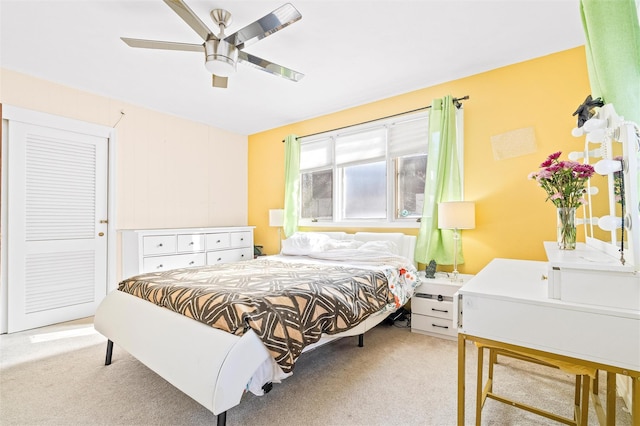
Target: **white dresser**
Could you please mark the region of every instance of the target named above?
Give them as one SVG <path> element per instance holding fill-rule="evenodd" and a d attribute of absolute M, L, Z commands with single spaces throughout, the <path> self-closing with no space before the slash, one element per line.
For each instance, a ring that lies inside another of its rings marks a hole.
<path fill-rule="evenodd" d="M 143 273 L 195 266 L 199 266 L 253 259 L 253 227 L 244 227 L 187 228 L 169 229 L 122 230 L 122 277 L 126 278 Z"/>

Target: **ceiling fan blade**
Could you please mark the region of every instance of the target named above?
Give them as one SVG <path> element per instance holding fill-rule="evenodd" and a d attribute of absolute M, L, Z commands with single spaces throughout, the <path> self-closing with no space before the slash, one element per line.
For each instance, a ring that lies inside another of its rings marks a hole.
<path fill-rule="evenodd" d="M 287 3 L 277 9 L 225 38 L 225 41 L 241 49 L 262 39 L 301 19 L 301 15 L 295 7 L 289 3 Z"/>
<path fill-rule="evenodd" d="M 212 74 L 212 86 L 214 87 L 223 88 L 227 88 L 228 77 L 223 77 L 217 76 L 214 74 Z"/>
<path fill-rule="evenodd" d="M 191 9 L 181 0 L 163 0 L 170 7 L 205 41 L 212 38 L 217 40 L 217 38 L 211 31 Z"/>
<path fill-rule="evenodd" d="M 128 38 L 122 37 L 121 38 L 124 42 L 131 47 L 138 48 L 158 49 L 165 50 L 190 51 L 198 52 L 203 53 L 203 46 L 201 45 L 184 43 L 160 41 Z"/>
<path fill-rule="evenodd" d="M 304 77 L 304 74 L 287 68 L 255 56 L 242 51 L 238 51 L 238 57 L 239 61 L 258 69 L 296 82 L 300 80 Z"/>

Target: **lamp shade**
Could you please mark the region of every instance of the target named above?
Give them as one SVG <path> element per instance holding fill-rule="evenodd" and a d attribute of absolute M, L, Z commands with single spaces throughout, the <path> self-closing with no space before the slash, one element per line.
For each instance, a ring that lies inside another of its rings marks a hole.
<path fill-rule="evenodd" d="M 274 227 L 282 227 L 284 222 L 284 210 L 282 209 L 270 209 L 269 212 L 269 226 Z"/>
<path fill-rule="evenodd" d="M 457 201 L 452 202 L 443 202 L 438 204 L 438 228 L 443 229 L 475 229 L 475 203 L 471 202 Z"/>

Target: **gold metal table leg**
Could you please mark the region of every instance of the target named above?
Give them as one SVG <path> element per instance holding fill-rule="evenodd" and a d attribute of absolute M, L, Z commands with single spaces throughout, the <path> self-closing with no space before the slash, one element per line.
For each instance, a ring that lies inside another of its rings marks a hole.
<path fill-rule="evenodd" d="M 465 347 L 465 338 L 461 333 L 458 337 L 458 393 L 457 398 L 458 402 L 457 417 L 457 426 L 464 426 L 465 420 L 465 378 L 466 380 L 465 371 L 465 358 L 466 354 Z"/>
<path fill-rule="evenodd" d="M 640 426 L 640 376 L 632 376 L 631 384 L 632 390 L 632 401 L 631 405 L 632 423 L 633 426 Z"/>
<path fill-rule="evenodd" d="M 480 346 L 481 347 L 477 347 L 477 374 L 476 397 L 476 425 L 479 426 L 481 425 L 481 414 L 484 403 L 483 390 L 483 358 L 484 348 Z"/>
<path fill-rule="evenodd" d="M 607 371 L 606 400 L 606 426 L 615 426 L 616 408 L 616 373 Z"/>

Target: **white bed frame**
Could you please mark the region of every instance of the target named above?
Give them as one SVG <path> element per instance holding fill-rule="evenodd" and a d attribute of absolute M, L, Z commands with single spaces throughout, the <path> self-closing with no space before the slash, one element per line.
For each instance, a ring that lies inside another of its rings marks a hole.
<path fill-rule="evenodd" d="M 111 363 L 113 342 L 126 351 L 170 383 L 215 414 L 219 426 L 226 424 L 226 411 L 239 404 L 252 374 L 271 356 L 253 330 L 238 336 L 214 328 L 124 292 L 112 291 L 103 301 L 97 309 L 94 320 L 95 329 L 108 338 L 106 365 Z M 363 342 L 362 335 L 387 317 L 390 312 L 384 312 L 370 317 L 354 328 L 339 334 L 325 337 L 319 342 L 306 348 L 304 351 L 341 337 L 360 335 L 360 346 Z M 416 237 L 403 235 L 400 249 L 401 255 L 413 260 Z M 398 234 L 372 233 L 357 233 L 352 237 L 366 241 L 374 239 L 393 239 L 397 241 Z M 352 235 L 341 233 L 328 233 L 334 238 L 350 239 Z"/>

